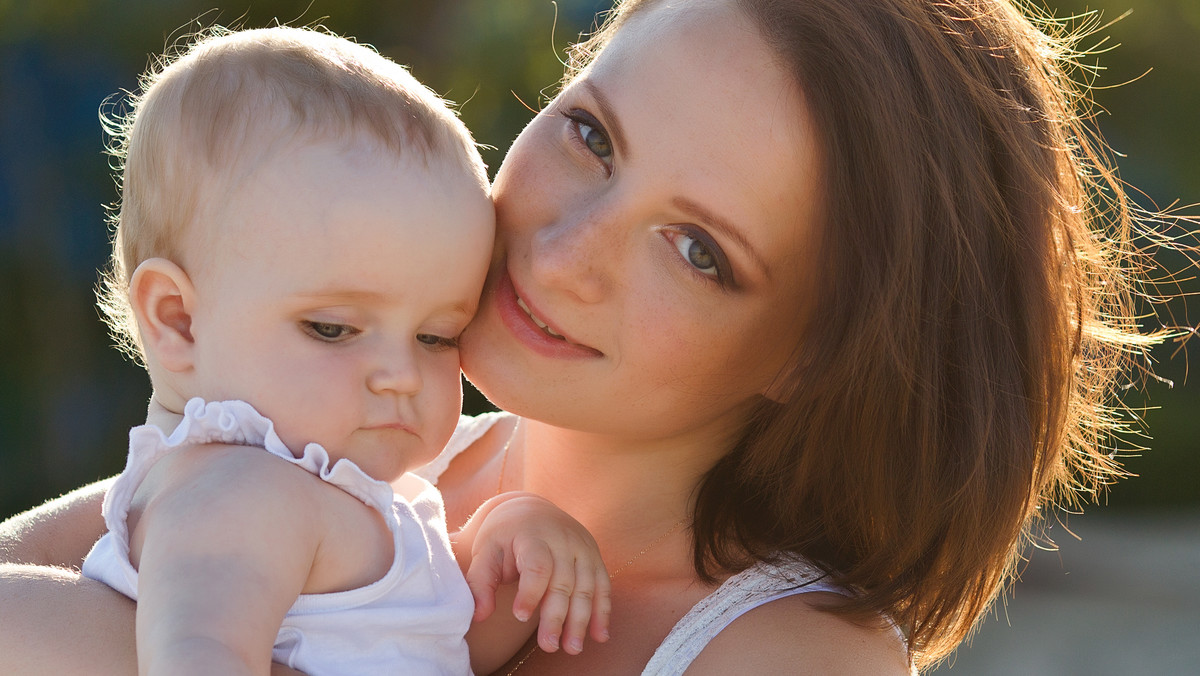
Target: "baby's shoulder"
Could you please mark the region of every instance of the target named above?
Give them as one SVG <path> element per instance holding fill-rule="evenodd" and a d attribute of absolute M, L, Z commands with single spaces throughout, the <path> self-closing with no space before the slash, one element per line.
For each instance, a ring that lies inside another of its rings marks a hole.
<path fill-rule="evenodd" d="M 305 469 L 257 447 L 211 444 L 195 452 L 175 453 L 157 463 L 144 485 L 147 509 L 181 518 L 204 521 L 258 540 L 267 539 L 291 543 L 287 551 L 311 551 L 312 567 L 303 593 L 324 593 L 360 587 L 382 577 L 392 562 L 394 547 L 392 537 L 382 515 L 358 498 Z"/>
<path fill-rule="evenodd" d="M 886 622 L 862 624 L 823 609 L 830 603 L 837 603 L 839 596 L 831 592 L 813 592 L 783 597 L 757 607 L 732 622 L 707 644 L 686 672 L 690 676 L 699 676 L 733 673 L 822 673 L 909 676 L 914 673 L 898 630 Z"/>
<path fill-rule="evenodd" d="M 268 453 L 263 448 L 225 444 L 206 444 L 192 448 L 178 449 L 155 462 L 137 488 L 131 506 L 134 512 L 149 511 L 166 518 L 174 515 L 191 520 L 210 520 L 235 524 L 254 523 L 256 514 L 278 520 L 282 529 L 289 521 L 310 522 L 320 515 L 328 498 L 320 488 L 321 481 L 310 473 Z"/>

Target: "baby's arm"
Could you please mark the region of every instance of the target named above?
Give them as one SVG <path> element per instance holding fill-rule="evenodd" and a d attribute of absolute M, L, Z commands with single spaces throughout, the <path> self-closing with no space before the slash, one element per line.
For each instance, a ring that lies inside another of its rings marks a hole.
<path fill-rule="evenodd" d="M 258 449 L 214 445 L 161 460 L 146 482 L 152 491 L 144 511 L 131 532 L 131 558 L 139 568 L 139 598 L 136 621 L 137 653 L 140 673 L 196 674 L 267 674 L 271 660 L 271 649 L 284 616 L 306 583 L 319 543 L 319 509 L 312 498 L 312 476 Z"/>
<path fill-rule="evenodd" d="M 454 538 L 455 551 L 476 602 L 474 622 L 468 636 L 474 672 L 489 673 L 506 662 L 527 640 L 532 630 L 526 621 L 538 615 L 538 642 L 544 651 L 553 652 L 561 646 L 569 654 L 580 653 L 586 633 L 601 642 L 607 641 L 610 606 L 610 581 L 594 539 L 580 523 L 545 499 L 531 493 L 506 493 L 486 501 Z M 512 599 L 512 613 L 496 612 L 497 598 Z"/>

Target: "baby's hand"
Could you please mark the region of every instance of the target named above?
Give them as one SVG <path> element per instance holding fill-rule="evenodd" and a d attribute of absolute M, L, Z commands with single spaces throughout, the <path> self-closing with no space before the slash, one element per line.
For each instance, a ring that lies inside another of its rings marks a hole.
<path fill-rule="evenodd" d="M 594 539 L 579 522 L 547 500 L 534 494 L 520 493 L 500 496 L 478 524 L 471 548 L 471 561 L 466 577 L 476 603 L 475 621 L 483 621 L 494 611 L 497 586 L 507 583 L 518 582 L 512 610 L 517 620 L 526 621 L 540 608 L 538 643 L 544 651 L 554 652 L 561 646 L 568 654 L 579 654 L 588 633 L 597 641 L 607 641 L 610 609 L 610 580 Z"/>

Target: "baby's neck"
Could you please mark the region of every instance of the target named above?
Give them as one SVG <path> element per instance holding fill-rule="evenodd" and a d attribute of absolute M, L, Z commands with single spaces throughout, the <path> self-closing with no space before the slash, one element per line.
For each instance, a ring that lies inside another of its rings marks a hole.
<path fill-rule="evenodd" d="M 177 427 L 183 418 L 182 413 L 173 411 L 163 404 L 157 393 L 154 393 L 151 398 L 148 407 L 146 423 L 157 427 L 166 434 L 168 434 Z"/>

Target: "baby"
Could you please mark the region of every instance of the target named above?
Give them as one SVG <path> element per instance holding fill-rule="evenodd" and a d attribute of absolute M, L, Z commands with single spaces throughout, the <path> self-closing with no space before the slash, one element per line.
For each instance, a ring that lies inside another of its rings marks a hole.
<path fill-rule="evenodd" d="M 146 366 L 154 389 L 146 424 L 131 431 L 128 464 L 103 504 L 109 532 L 93 547 L 82 572 L 137 600 L 137 651 L 141 673 L 266 674 L 272 660 L 311 674 L 488 674 L 517 652 L 533 631 L 527 617 L 541 604 L 541 637 L 607 636 L 608 579 L 594 542 L 579 523 L 537 496 L 505 493 L 486 503 L 460 534 L 452 552 L 440 496 L 431 484 L 408 472 L 436 457 L 457 426 L 462 394 L 456 341 L 475 311 L 491 254 L 494 222 L 484 167 L 467 129 L 442 101 L 401 67 L 363 45 L 313 30 L 280 27 L 212 34 L 143 79 L 143 93 L 116 132 L 124 164 L 112 266 L 101 303 L 116 331 Z M 544 573 L 519 570 L 521 584 L 488 560 L 471 567 L 471 551 L 509 551 L 534 538 L 545 543 L 516 557 Z M 514 613 L 490 613 L 501 581 L 515 594 Z M 573 592 L 545 593 L 552 576 Z M 463 637 L 471 627 L 471 655 Z"/>

